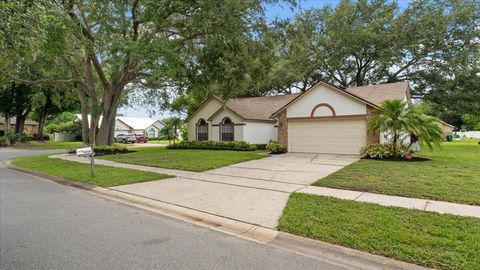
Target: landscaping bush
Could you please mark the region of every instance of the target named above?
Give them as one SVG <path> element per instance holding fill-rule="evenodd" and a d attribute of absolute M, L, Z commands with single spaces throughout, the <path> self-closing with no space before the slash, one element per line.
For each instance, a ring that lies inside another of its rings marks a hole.
<path fill-rule="evenodd" d="M 168 149 L 193 149 L 216 150 L 221 150 L 244 151 L 252 151 L 256 150 L 255 145 L 250 145 L 249 143 L 242 141 L 219 141 L 221 142 L 213 141 L 180 141 L 182 142 L 172 144 L 167 146 Z"/>
<path fill-rule="evenodd" d="M 270 153 L 275 154 L 285 153 L 286 151 L 285 145 L 277 142 L 271 142 L 266 145 L 266 150 L 270 151 Z"/>
<path fill-rule="evenodd" d="M 363 156 L 367 158 L 376 159 L 383 159 L 395 157 L 395 148 L 394 148 L 392 143 L 386 143 L 380 144 L 376 143 L 378 144 L 370 144 L 365 146 L 361 148 L 360 153 Z M 405 146 L 401 146 L 396 150 L 399 151 L 399 156 L 400 158 L 405 156 Z"/>
<path fill-rule="evenodd" d="M 114 144 L 111 146 L 106 146 L 108 145 L 102 146 L 95 146 L 95 152 L 118 152 L 127 151 L 127 147 L 123 145 L 119 144 Z"/>
<path fill-rule="evenodd" d="M 6 144 L 7 137 L 5 136 L 0 136 L 0 146 L 5 146 Z"/>
<path fill-rule="evenodd" d="M 14 142 L 23 142 L 30 141 L 34 140 L 34 136 L 28 133 L 22 132 L 21 133 L 17 133 L 11 136 L 11 141 Z"/>
<path fill-rule="evenodd" d="M 128 148 L 126 146 L 119 144 L 114 144 L 111 146 L 106 145 L 104 146 L 95 146 L 94 149 L 95 154 L 100 153 L 107 153 L 128 152 Z M 74 153 L 77 151 L 75 150 L 79 148 L 90 147 L 88 146 L 83 146 L 79 147 L 70 148 L 67 153 Z"/>
<path fill-rule="evenodd" d="M 266 148 L 267 144 L 254 144 L 254 146 L 255 146 L 257 150 L 267 150 Z"/>

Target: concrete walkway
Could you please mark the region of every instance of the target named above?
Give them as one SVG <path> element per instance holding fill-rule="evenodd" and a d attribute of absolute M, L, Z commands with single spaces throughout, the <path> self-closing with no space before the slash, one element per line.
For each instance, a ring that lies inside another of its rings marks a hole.
<path fill-rule="evenodd" d="M 96 164 L 162 173 L 176 176 L 176 178 L 119 186 L 111 188 L 119 191 L 176 205 L 269 228 L 276 228 L 279 219 L 291 193 L 296 192 L 325 196 L 389 206 L 393 206 L 419 210 L 480 218 L 480 206 L 476 206 L 429 200 L 386 195 L 355 191 L 310 186 L 310 184 L 358 160 L 359 157 L 340 155 L 293 154 L 289 153 L 257 160 L 248 161 L 200 173 L 121 163 L 106 160 L 96 159 Z M 61 159 L 85 163 L 89 163 L 88 159 L 66 154 L 51 156 Z"/>

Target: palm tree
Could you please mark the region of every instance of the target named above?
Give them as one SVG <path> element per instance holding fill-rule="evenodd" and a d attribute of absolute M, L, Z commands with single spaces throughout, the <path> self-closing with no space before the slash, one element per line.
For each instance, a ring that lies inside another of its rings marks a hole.
<path fill-rule="evenodd" d="M 439 120 L 433 117 L 425 115 L 420 107 L 408 103 L 400 100 L 385 100 L 379 107 L 374 110 L 378 115 L 373 118 L 369 124 L 369 130 L 376 132 L 384 132 L 390 135 L 392 139 L 393 149 L 396 156 L 399 156 L 398 145 L 403 144 L 405 139 L 410 135 L 410 146 L 417 141 L 424 142 L 428 147 L 432 148 L 432 143 L 439 144 L 442 138 L 442 131 L 438 124 Z"/>
<path fill-rule="evenodd" d="M 164 126 L 161 131 L 162 135 L 168 138 L 169 143 L 170 145 L 170 140 L 173 139 L 174 144 L 178 140 L 179 140 L 178 132 L 181 127 L 183 123 L 182 119 L 179 117 L 173 116 L 163 121 L 164 122 Z"/>

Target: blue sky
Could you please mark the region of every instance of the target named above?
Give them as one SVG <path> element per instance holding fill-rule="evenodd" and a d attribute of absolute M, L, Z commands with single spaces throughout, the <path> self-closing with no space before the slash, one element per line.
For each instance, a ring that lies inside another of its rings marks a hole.
<path fill-rule="evenodd" d="M 273 20 L 277 17 L 281 19 L 292 18 L 297 14 L 304 10 L 312 8 L 321 8 L 329 5 L 333 7 L 337 5 L 341 0 L 299 0 L 300 2 L 298 6 L 294 10 L 290 5 L 286 3 L 266 6 L 266 16 L 269 21 Z M 134 107 L 132 108 L 119 108 L 118 113 L 131 117 L 149 117 L 147 110 L 141 107 Z M 151 116 L 157 119 L 162 119 L 170 116 L 169 112 L 161 112 Z M 408 4 L 410 0 L 396 0 L 401 8 L 405 8 Z"/>

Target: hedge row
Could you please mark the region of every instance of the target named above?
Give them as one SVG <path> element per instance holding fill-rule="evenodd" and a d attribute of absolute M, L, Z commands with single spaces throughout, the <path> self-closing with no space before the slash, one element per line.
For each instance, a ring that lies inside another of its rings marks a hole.
<path fill-rule="evenodd" d="M 222 150 L 245 151 L 253 151 L 257 149 L 256 146 L 243 141 L 181 141 L 181 142 L 173 144 L 167 146 L 167 148 L 172 149 L 195 149 L 216 150 Z"/>

